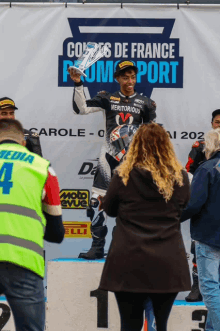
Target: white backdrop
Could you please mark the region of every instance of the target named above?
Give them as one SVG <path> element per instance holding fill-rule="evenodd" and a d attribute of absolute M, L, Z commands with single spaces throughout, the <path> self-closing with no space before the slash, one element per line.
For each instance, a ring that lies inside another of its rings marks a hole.
<path fill-rule="evenodd" d="M 31 129 L 39 133 L 44 157 L 50 160 L 58 175 L 61 189 L 72 190 L 90 190 L 103 138 L 103 120 L 101 112 L 87 116 L 77 116 L 72 113 L 72 103 L 73 83 L 65 70 L 80 54 L 87 41 L 108 42 L 112 52 L 99 65 L 109 65 L 109 74 L 103 74 L 96 66 L 89 73 L 89 79 L 85 84 L 87 97 L 93 96 L 100 90 L 115 90 L 119 87 L 111 80 L 114 63 L 122 58 L 130 58 L 136 62 L 140 69 L 137 86 L 137 90 L 151 97 L 157 104 L 157 122 L 162 123 L 171 134 L 176 153 L 184 166 L 187 161 L 187 156 L 194 141 L 211 128 L 211 112 L 220 107 L 220 73 L 220 23 L 219 19 L 220 5 L 180 5 L 178 10 L 176 5 L 123 4 L 123 8 L 118 4 L 73 4 L 43 3 L 11 3 L 0 3 L 0 97 L 8 96 L 14 100 L 18 108 L 15 115 L 23 124 L 26 129 Z M 66 238 L 62 245 L 46 244 L 46 259 L 62 257 L 77 257 L 81 251 L 89 249 L 92 240 L 87 238 Z M 63 221 L 87 222 L 85 209 L 63 209 Z M 190 251 L 190 244 L 188 226 L 187 222 L 182 228 L 188 254 Z M 109 230 L 106 249 L 109 245 L 114 220 L 109 220 Z M 158 54 L 150 50 L 157 46 L 165 51 Z M 160 68 L 159 75 L 156 68 Z"/>

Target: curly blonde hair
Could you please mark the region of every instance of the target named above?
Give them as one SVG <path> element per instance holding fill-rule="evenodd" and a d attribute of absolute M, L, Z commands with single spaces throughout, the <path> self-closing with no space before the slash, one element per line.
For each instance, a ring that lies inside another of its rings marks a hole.
<path fill-rule="evenodd" d="M 164 128 L 154 122 L 149 124 L 142 124 L 134 135 L 128 151 L 123 161 L 116 169 L 116 171 L 123 181 L 124 185 L 127 185 L 131 170 L 135 167 L 141 168 L 150 171 L 154 182 L 157 185 L 159 193 L 161 193 L 166 201 L 170 200 L 172 196 L 175 182 L 180 186 L 183 186 L 183 180 L 182 167 L 175 154 L 174 149 L 168 134 Z"/>

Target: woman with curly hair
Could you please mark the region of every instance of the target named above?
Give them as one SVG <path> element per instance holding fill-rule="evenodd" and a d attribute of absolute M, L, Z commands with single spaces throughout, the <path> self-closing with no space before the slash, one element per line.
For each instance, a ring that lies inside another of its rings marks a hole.
<path fill-rule="evenodd" d="M 104 209 L 109 216 L 116 217 L 116 227 L 103 271 L 99 288 L 103 290 L 111 291 L 115 293 L 121 319 L 121 331 L 138 331 L 142 329 L 145 302 L 150 298 L 152 302 L 156 321 L 157 331 L 166 331 L 168 318 L 173 304 L 178 292 L 191 290 L 189 269 L 184 245 L 180 229 L 180 219 L 181 211 L 186 205 L 189 199 L 189 182 L 187 174 L 177 159 L 168 134 L 160 125 L 153 123 L 141 125 L 134 136 L 124 160 L 116 169 L 103 203 Z"/>

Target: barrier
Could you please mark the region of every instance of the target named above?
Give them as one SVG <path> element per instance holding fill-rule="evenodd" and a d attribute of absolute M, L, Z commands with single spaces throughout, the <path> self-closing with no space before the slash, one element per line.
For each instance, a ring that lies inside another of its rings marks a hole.
<path fill-rule="evenodd" d="M 57 259 L 48 262 L 47 283 L 47 307 L 46 330 L 51 331 L 56 331 L 61 330 L 70 331 L 74 330 L 81 331 L 85 331 L 89 329 L 90 331 L 105 330 L 118 331 L 120 328 L 120 320 L 117 305 L 113 293 L 98 290 L 100 278 L 103 267 L 104 260 L 87 261 L 82 259 Z M 174 305 L 168 323 L 168 331 L 201 331 L 205 330 L 205 323 L 207 312 L 203 303 L 197 303 L 189 304 L 181 300 L 177 300 Z M 152 319 L 149 324 L 144 326 L 142 331 L 151 331 L 155 330 Z"/>

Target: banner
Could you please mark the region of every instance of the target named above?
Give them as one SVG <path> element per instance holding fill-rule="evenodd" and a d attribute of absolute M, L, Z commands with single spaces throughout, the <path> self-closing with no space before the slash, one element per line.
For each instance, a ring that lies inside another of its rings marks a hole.
<path fill-rule="evenodd" d="M 74 115 L 72 108 L 73 83 L 67 70 L 81 55 L 88 42 L 95 42 L 102 46 L 106 45 L 109 49 L 108 54 L 85 71 L 84 87 L 87 98 L 93 97 L 101 90 L 112 92 L 119 89 L 118 83 L 114 80 L 113 75 L 117 63 L 122 59 L 134 61 L 138 68 L 136 90 L 153 99 L 157 105 L 157 122 L 162 123 L 170 134 L 176 153 L 182 164 L 186 164 L 189 151 L 195 140 L 204 138 L 204 133 L 211 129 L 211 112 L 220 107 L 220 96 L 219 91 L 220 47 L 219 24 L 220 5 L 175 5 L 123 4 L 123 8 L 117 3 L 107 4 L 15 3 L 0 3 L 0 70 L 1 74 L 0 85 L 1 97 L 7 96 L 13 99 L 17 107 L 16 116 L 27 129 L 39 133 L 44 157 L 50 160 L 58 176 L 62 195 L 63 221 L 72 223 L 66 227 L 66 237 L 62 245 L 46 243 L 46 260 L 62 257 L 77 257 L 80 252 L 87 251 L 91 245 L 91 238 L 87 225 L 85 233 L 81 223 L 90 221 L 86 216 L 86 210 L 105 130 L 102 112 L 86 116 Z M 187 254 L 190 258 L 190 239 L 188 221 L 182 225 Z M 109 219 L 106 252 L 108 251 L 112 229 L 115 223 L 114 219 Z M 78 227 L 73 222 L 80 222 Z"/>

